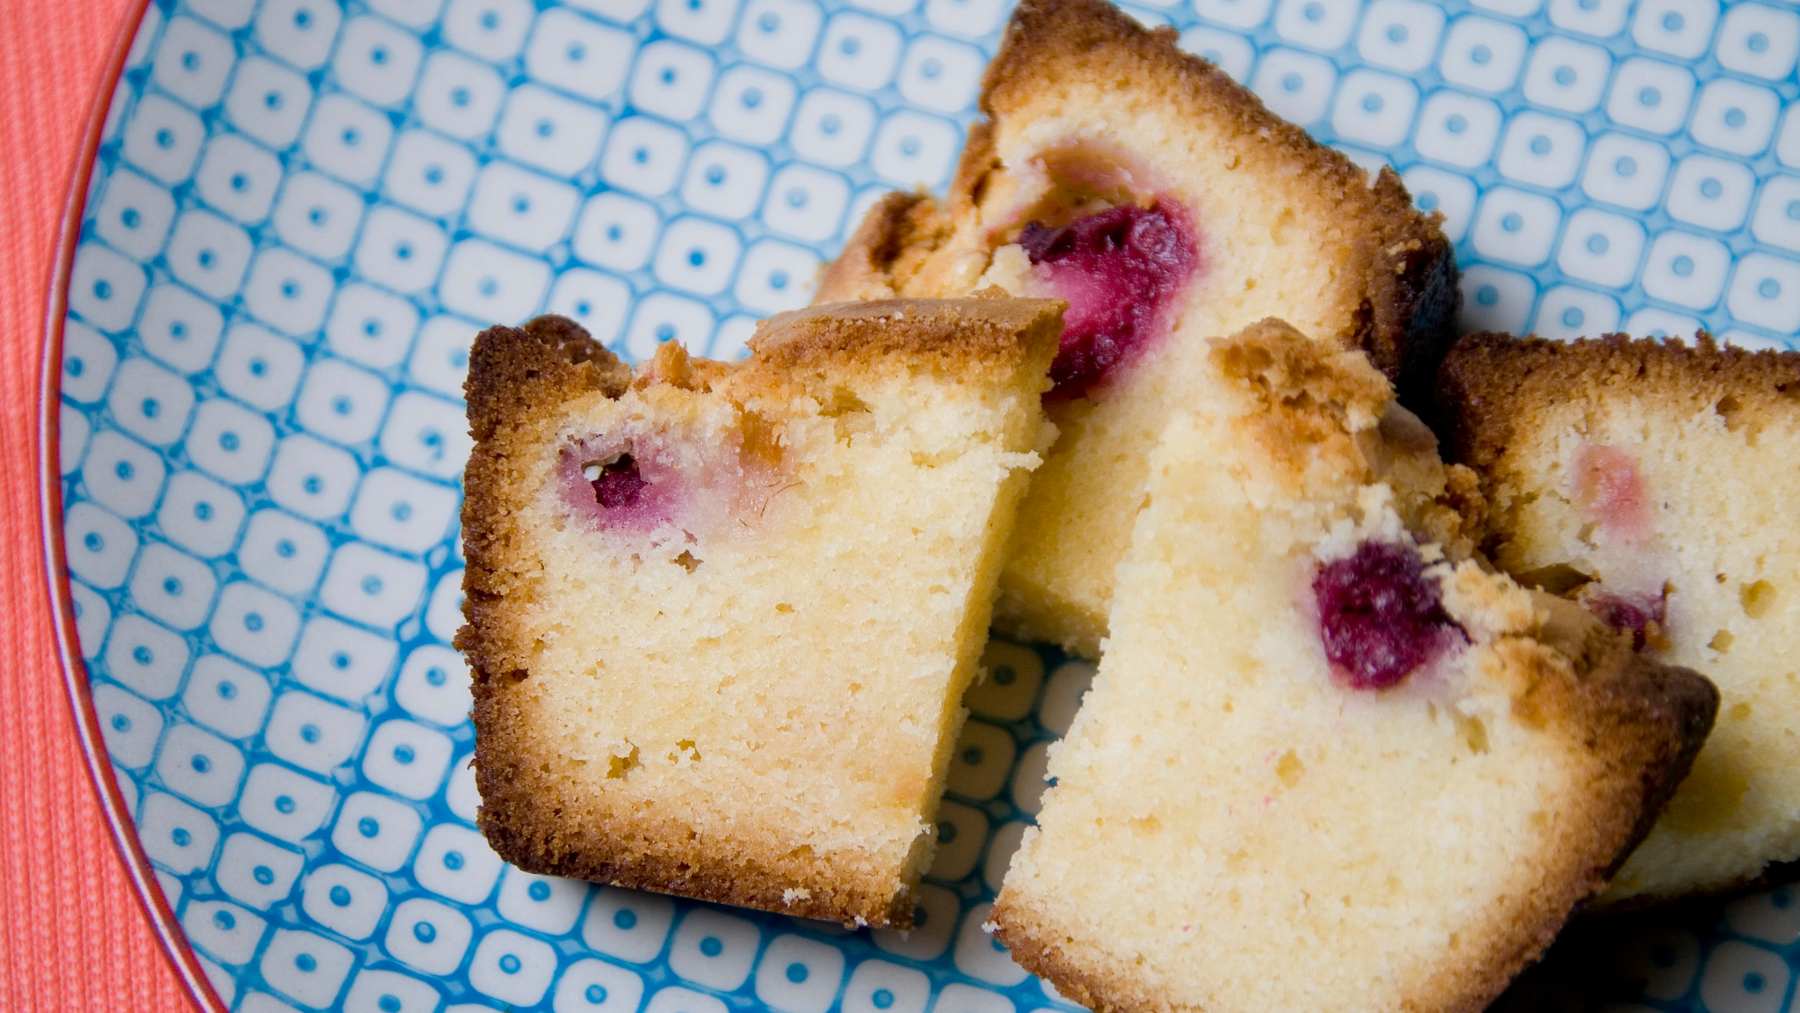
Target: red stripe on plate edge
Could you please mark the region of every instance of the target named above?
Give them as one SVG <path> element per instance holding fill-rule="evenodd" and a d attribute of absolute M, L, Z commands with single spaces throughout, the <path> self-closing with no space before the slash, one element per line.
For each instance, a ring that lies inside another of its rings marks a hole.
<path fill-rule="evenodd" d="M 45 311 L 45 339 L 40 388 L 39 460 L 42 528 L 51 619 L 76 728 L 101 805 L 139 899 L 170 960 L 195 1002 L 205 1010 L 225 1011 L 227 1007 L 212 986 L 157 881 L 106 754 L 87 671 L 81 656 L 65 556 L 60 468 L 60 377 L 69 280 L 102 131 L 127 59 L 151 0 L 139 0 L 135 14 L 126 18 L 99 78 L 99 88 L 78 146 L 50 268 Z"/>

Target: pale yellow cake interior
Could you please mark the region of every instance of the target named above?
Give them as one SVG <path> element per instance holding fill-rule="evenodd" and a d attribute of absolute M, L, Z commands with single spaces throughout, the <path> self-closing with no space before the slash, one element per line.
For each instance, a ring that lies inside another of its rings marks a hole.
<path fill-rule="evenodd" d="M 1549 406 L 1528 425 L 1518 426 L 1493 495 L 1507 540 L 1498 546 L 1498 563 L 1515 573 L 1562 565 L 1596 578 L 1606 590 L 1637 596 L 1667 591 L 1667 625 L 1651 649 L 1657 659 L 1691 667 L 1714 680 L 1723 695 L 1717 723 L 1686 781 L 1649 837 L 1621 870 L 1608 895 L 1611 900 L 1719 889 L 1756 877 L 1767 862 L 1800 857 L 1800 725 L 1800 650 L 1800 528 L 1792 514 L 1800 499 L 1800 411 L 1721 413 L 1714 405 L 1676 407 L 1621 390 L 1602 406 L 1575 400 Z M 1585 446 L 1621 450 L 1635 465 L 1650 511 L 1649 537 L 1623 542 L 1576 500 L 1571 469 Z"/>
<path fill-rule="evenodd" d="M 1543 885 L 1560 883 L 1594 816 L 1596 762 L 1550 723 L 1519 718 L 1521 670 L 1571 674 L 1569 658 L 1539 640 L 1546 599 L 1428 544 L 1419 546 L 1468 640 L 1387 691 L 1351 690 L 1334 678 L 1322 649 L 1311 583 L 1320 562 L 1346 556 L 1367 537 L 1411 545 L 1446 477 L 1429 440 L 1416 441 L 1416 421 L 1394 408 L 1380 425 L 1366 403 L 1331 408 L 1295 395 L 1300 412 L 1338 419 L 1345 433 L 1311 442 L 1304 429 L 1264 428 L 1226 388 L 1241 379 L 1199 387 L 1193 408 L 1172 414 L 1148 463 L 1146 502 L 1119 577 L 1108 650 L 1068 736 L 1051 750 L 1045 806 L 1008 872 L 999 902 L 1001 930 L 1016 951 L 1042 952 L 1117 1006 L 1210 1011 L 1434 1008 L 1481 987 L 1479 976 L 1517 960 L 1524 898 Z M 1339 372 L 1379 382 L 1355 353 L 1337 355 Z"/>
<path fill-rule="evenodd" d="M 574 440 L 596 433 L 645 433 L 704 455 L 756 443 L 763 453 L 739 478 L 747 496 L 736 508 L 704 511 L 691 534 L 599 532 L 571 517 L 552 478 L 561 438 L 540 444 L 535 469 L 543 485 L 519 519 L 530 554 L 543 562 L 536 599 L 518 604 L 519 637 L 537 643 L 530 677 L 513 689 L 527 741 L 555 792 L 565 826 L 607 826 L 618 848 L 630 849 L 667 828 L 687 829 L 661 844 L 671 865 L 687 854 L 725 868 L 736 858 L 760 870 L 795 870 L 791 899 L 835 881 L 857 890 L 886 882 L 898 896 L 929 860 L 933 813 L 989 619 L 992 588 L 1015 505 L 1046 436 L 1038 403 L 1044 357 L 1025 356 L 1012 375 L 959 379 L 905 367 L 902 356 L 842 370 L 840 382 L 790 389 L 724 381 L 730 398 L 656 383 L 613 400 L 598 392 L 560 407 L 559 433 Z"/>

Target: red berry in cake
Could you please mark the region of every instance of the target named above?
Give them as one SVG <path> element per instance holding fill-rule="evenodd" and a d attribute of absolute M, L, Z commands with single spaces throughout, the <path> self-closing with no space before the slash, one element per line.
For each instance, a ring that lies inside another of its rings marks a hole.
<path fill-rule="evenodd" d="M 1382 689 L 1395 685 L 1437 656 L 1461 628 L 1444 612 L 1438 581 L 1426 575 L 1424 563 L 1416 550 L 1407 545 L 1371 540 L 1362 542 L 1352 555 L 1320 565 L 1311 583 L 1319 614 L 1321 639 L 1333 672 L 1355 689 Z"/>
<path fill-rule="evenodd" d="M 1084 396 L 1116 367 L 1135 358 L 1166 325 L 1164 312 L 1173 295 L 1190 279 L 1199 262 L 1196 239 L 1180 210 L 1160 201 L 1146 208 L 1128 204 L 1112 207 L 1053 229 L 1032 221 L 1018 239 L 1039 276 L 1068 306 L 1060 348 L 1051 368 L 1053 388 L 1048 396 L 1060 400 Z"/>
<path fill-rule="evenodd" d="M 1641 541 L 1650 534 L 1651 517 L 1645 487 L 1632 456 L 1614 447 L 1589 443 L 1577 451 L 1572 466 L 1572 493 L 1577 506 L 1605 532 L 1628 542 Z"/>
<path fill-rule="evenodd" d="M 1631 595 L 1615 593 L 1598 589 L 1597 585 L 1588 585 L 1579 596 L 1581 603 L 1607 626 L 1632 633 L 1634 647 L 1641 650 L 1646 644 L 1659 641 L 1667 620 L 1667 591 L 1654 595 Z"/>
<path fill-rule="evenodd" d="M 634 458 L 629 454 L 623 454 L 612 461 L 602 464 L 590 464 L 584 467 L 584 477 L 588 477 L 597 502 L 605 509 L 617 509 L 629 507 L 637 503 L 647 484 Z"/>

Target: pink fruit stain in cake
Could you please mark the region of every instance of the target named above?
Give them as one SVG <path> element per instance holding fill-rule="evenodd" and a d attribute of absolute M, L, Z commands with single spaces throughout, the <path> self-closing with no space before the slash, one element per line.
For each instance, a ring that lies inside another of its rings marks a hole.
<path fill-rule="evenodd" d="M 665 449 L 642 437 L 626 440 L 598 436 L 572 442 L 559 453 L 558 476 L 564 502 L 572 512 L 602 529 L 646 532 L 677 518 L 678 510 L 685 498 L 687 482 Z"/>
<path fill-rule="evenodd" d="M 1356 689 L 1382 689 L 1394 686 L 1435 658 L 1461 630 L 1444 610 L 1438 581 L 1426 575 L 1424 562 L 1415 549 L 1399 543 L 1370 540 L 1360 543 L 1351 555 L 1320 565 L 1311 583 L 1319 615 L 1321 640 L 1334 674 Z"/>
<path fill-rule="evenodd" d="M 1656 595 L 1628 595 L 1599 590 L 1591 585 L 1578 598 L 1593 615 L 1612 628 L 1632 633 L 1634 649 L 1643 649 L 1647 643 L 1659 642 L 1667 621 L 1667 591 Z"/>
<path fill-rule="evenodd" d="M 795 484 L 781 462 L 779 434 L 746 412 L 744 422 L 734 433 L 702 435 L 669 428 L 631 425 L 614 432 L 572 436 L 559 448 L 553 480 L 557 495 L 569 515 L 593 530 L 616 534 L 670 536 L 687 543 L 760 521 L 772 497 Z"/>
<path fill-rule="evenodd" d="M 1018 240 L 1043 283 L 1068 303 L 1061 344 L 1051 369 L 1053 387 L 1046 398 L 1061 400 L 1084 396 L 1119 366 L 1134 359 L 1166 327 L 1165 310 L 1172 297 L 1194 273 L 1199 261 L 1196 239 L 1180 208 L 1159 200 L 1147 208 L 1129 204 L 1111 207 L 1052 229 L 1034 221 L 1025 226 Z"/>
<path fill-rule="evenodd" d="M 1572 468 L 1572 492 L 1575 503 L 1600 529 L 1628 542 L 1641 541 L 1649 535 L 1651 522 L 1650 509 L 1644 483 L 1632 456 L 1614 447 L 1598 444 L 1584 444 L 1576 453 Z"/>

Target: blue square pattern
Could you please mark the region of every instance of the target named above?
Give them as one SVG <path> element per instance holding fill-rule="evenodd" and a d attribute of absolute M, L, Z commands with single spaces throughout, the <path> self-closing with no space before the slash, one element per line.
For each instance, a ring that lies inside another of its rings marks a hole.
<path fill-rule="evenodd" d="M 1067 1004 L 1013 963 L 980 928 L 1007 858 L 1036 807 L 1047 742 L 1065 729 L 1091 669 L 1048 652 L 996 642 L 952 773 L 939 853 L 912 933 L 857 932 L 528 875 L 504 866 L 475 831 L 467 668 L 447 645 L 458 624 L 457 480 L 468 443 L 458 396 L 472 335 L 484 324 L 558 311 L 633 360 L 671 339 L 718 358 L 739 356 L 756 318 L 807 301 L 816 271 L 882 191 L 946 183 L 1006 11 L 1002 0 L 571 0 L 157 0 L 148 8 L 108 115 L 72 274 L 61 377 L 63 531 L 81 644 L 110 760 L 160 884 L 221 997 L 236 1008 L 658 1010 L 1019 1011 Z M 1185 6 L 1134 7 L 1362 165 L 1394 164 L 1423 208 L 1441 210 L 1464 267 L 1464 326 L 1565 335 L 1615 330 L 1674 335 L 1702 327 L 1746 347 L 1790 347 L 1800 326 L 1800 14 L 1781 6 L 1701 0 L 1196 0 Z M 1675 919 L 1607 928 L 1594 957 L 1553 961 L 1513 994 L 1522 1008 L 1577 993 L 1671 1009 L 1775 1010 L 1789 1001 L 1800 914 L 1783 888 Z"/>

